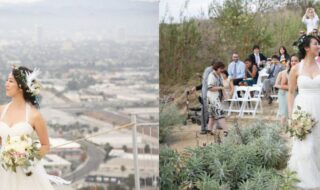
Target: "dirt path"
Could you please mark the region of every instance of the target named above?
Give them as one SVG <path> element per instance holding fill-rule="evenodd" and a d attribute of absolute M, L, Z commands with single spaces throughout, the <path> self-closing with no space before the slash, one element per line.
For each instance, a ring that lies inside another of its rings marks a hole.
<path fill-rule="evenodd" d="M 206 144 L 214 143 L 215 141 L 214 137 L 211 134 L 203 135 L 200 134 L 200 126 L 189 122 L 186 126 L 182 125 L 175 126 L 171 134 L 168 138 L 168 146 L 180 152 L 184 150 L 187 147 L 192 147 L 203 146 L 204 142 Z M 255 122 L 258 120 L 262 120 L 268 122 L 278 122 L 281 120 L 276 117 L 278 108 L 278 104 L 275 100 L 272 105 L 268 105 L 265 100 L 263 102 L 263 113 L 260 113 L 254 118 L 250 115 L 243 118 L 238 118 L 238 124 L 240 128 L 250 125 L 250 123 Z M 238 116 L 233 116 L 227 119 L 228 127 L 234 127 L 234 119 Z"/>

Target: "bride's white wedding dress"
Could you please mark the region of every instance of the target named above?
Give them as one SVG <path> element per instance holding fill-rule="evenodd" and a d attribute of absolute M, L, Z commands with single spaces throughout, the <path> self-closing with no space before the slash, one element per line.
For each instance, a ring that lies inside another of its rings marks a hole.
<path fill-rule="evenodd" d="M 298 177 L 300 181 L 297 185 L 298 187 L 307 189 L 312 188 L 320 188 L 320 74 L 313 79 L 308 76 L 302 74 L 303 69 L 304 61 L 302 60 L 299 66 L 299 75 L 297 80 L 297 84 L 299 92 L 294 102 L 294 111 L 296 108 L 296 106 L 300 106 L 303 110 L 311 114 L 313 118 L 315 118 L 318 123 L 312 130 L 312 133 L 307 135 L 307 137 L 302 141 L 293 137 L 291 156 L 288 163 L 289 169 L 297 172 Z M 319 62 L 317 64 L 320 70 Z"/>
<path fill-rule="evenodd" d="M 62 179 L 55 176 L 49 175 L 46 172 L 40 160 L 40 162 L 35 165 L 31 170 L 33 175 L 27 177 L 25 173 L 21 168 L 17 168 L 17 172 L 7 171 L 0 166 L 0 190 L 54 190 L 53 186 L 51 185 L 50 181 L 57 183 L 69 183 Z M 30 105 L 27 103 L 26 110 L 26 120 L 22 122 L 19 122 L 11 126 L 4 122 L 3 118 L 5 115 L 10 104 L 10 102 L 4 109 L 1 114 L 0 123 L 0 134 L 2 141 L 2 148 L 6 143 L 6 139 L 8 135 L 13 136 L 19 136 L 25 134 L 33 135 L 32 134 L 34 130 L 28 121 L 30 109 Z"/>

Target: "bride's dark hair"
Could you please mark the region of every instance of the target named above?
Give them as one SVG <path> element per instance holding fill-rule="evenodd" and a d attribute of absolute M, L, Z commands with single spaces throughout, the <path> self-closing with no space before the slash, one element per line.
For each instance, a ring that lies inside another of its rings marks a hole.
<path fill-rule="evenodd" d="M 32 104 L 33 105 L 37 108 L 39 108 L 39 102 L 38 97 L 31 92 L 30 93 L 29 88 L 27 84 L 26 77 L 26 73 L 30 73 L 34 72 L 26 67 L 21 66 L 17 68 L 13 68 L 12 71 L 13 76 L 17 82 L 18 86 L 23 90 L 23 96 L 25 101 Z"/>
<path fill-rule="evenodd" d="M 306 50 L 305 49 L 306 47 L 310 47 L 311 40 L 314 39 L 318 41 L 320 43 L 319 37 L 318 36 L 310 35 L 302 35 L 296 42 L 292 45 L 296 47 L 298 51 L 297 52 L 300 60 L 305 58 L 306 54 Z"/>

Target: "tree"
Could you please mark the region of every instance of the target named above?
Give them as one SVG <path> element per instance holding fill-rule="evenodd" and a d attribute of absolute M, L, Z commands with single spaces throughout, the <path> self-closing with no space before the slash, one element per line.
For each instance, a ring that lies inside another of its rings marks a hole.
<path fill-rule="evenodd" d="M 260 46 L 262 52 L 269 57 L 278 53 L 278 49 L 281 45 L 285 46 L 290 54 L 294 53 L 292 43 L 297 40 L 299 31 L 305 27 L 301 21 L 301 13 L 305 12 L 305 7 L 309 5 L 306 0 L 289 0 L 280 2 L 275 0 L 226 0 L 221 3 L 217 0 L 213 0 L 209 7 L 209 19 L 187 18 L 181 14 L 180 23 L 174 23 L 170 19 L 163 19 L 160 25 L 160 80 L 161 90 L 167 86 L 189 84 L 189 80 L 196 75 L 197 72 L 202 73 L 205 67 L 208 66 L 213 58 L 221 60 L 227 65 L 230 61 L 231 56 L 233 52 L 237 52 L 243 61 L 252 51 L 252 46 L 256 44 Z M 320 3 L 312 3 L 318 13 L 320 11 Z"/>
<path fill-rule="evenodd" d="M 121 170 L 123 173 L 126 169 L 127 168 L 123 165 L 121 165 Z"/>
<path fill-rule="evenodd" d="M 105 162 L 108 160 L 110 152 L 112 151 L 113 147 L 108 143 L 106 143 L 104 147 L 105 152 L 105 156 L 104 161 Z"/>
<path fill-rule="evenodd" d="M 129 174 L 127 181 L 127 186 L 128 186 L 130 190 L 134 190 L 133 189 L 135 185 L 135 176 L 133 174 Z"/>
<path fill-rule="evenodd" d="M 124 152 L 128 152 L 128 149 L 126 145 L 123 145 L 122 148 L 124 151 Z"/>
<path fill-rule="evenodd" d="M 151 149 L 149 144 L 146 144 L 144 148 L 144 152 L 148 154 L 151 152 Z"/>
<path fill-rule="evenodd" d="M 94 127 L 93 131 L 96 132 L 100 131 L 99 130 L 99 128 L 98 127 Z"/>
<path fill-rule="evenodd" d="M 127 189 L 123 186 L 125 185 L 115 184 L 111 184 L 108 186 L 108 190 L 125 190 Z"/>
<path fill-rule="evenodd" d="M 90 186 L 88 187 L 83 187 L 78 190 L 104 190 L 106 189 L 102 186 Z"/>
<path fill-rule="evenodd" d="M 201 36 L 200 32 L 198 28 L 198 22 L 194 19 L 188 20 L 184 18 L 181 24 L 177 24 L 169 23 L 171 24 L 163 23 L 160 24 L 160 81 L 170 79 L 170 82 L 173 82 L 178 79 L 183 80 L 187 78 L 191 73 L 196 65 L 197 59 L 197 52 L 199 51 L 201 43 Z"/>

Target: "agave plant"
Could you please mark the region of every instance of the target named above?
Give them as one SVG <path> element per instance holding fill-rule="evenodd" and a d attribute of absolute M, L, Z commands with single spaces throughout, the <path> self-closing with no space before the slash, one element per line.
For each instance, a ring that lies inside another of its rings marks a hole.
<path fill-rule="evenodd" d="M 199 175 L 199 179 L 195 182 L 195 187 L 200 190 L 209 190 L 207 189 L 214 190 L 230 190 L 230 188 L 228 184 L 224 184 L 220 185 L 220 183 L 212 178 L 212 176 L 211 176 L 206 173 L 201 173 L 203 174 Z"/>
<path fill-rule="evenodd" d="M 279 190 L 289 190 L 294 189 L 295 179 L 291 173 L 282 173 L 278 171 L 285 166 L 288 158 L 288 149 L 285 145 L 285 141 L 281 136 L 281 128 L 274 124 L 266 124 L 257 122 L 254 125 L 246 127 L 241 131 L 244 141 L 239 141 L 236 131 L 231 130 L 229 136 L 225 138 L 221 144 L 213 144 L 205 147 L 189 148 L 185 149 L 184 153 L 180 154 L 168 150 L 160 152 L 160 167 L 164 164 L 166 171 L 161 174 L 161 178 L 170 176 L 170 180 L 164 180 L 161 184 L 163 189 L 169 189 L 173 187 L 177 189 L 193 190 L 208 189 L 226 189 L 257 190 L 262 189 Z M 162 161 L 161 159 L 166 159 L 169 161 Z M 164 172 L 164 169 L 159 170 Z"/>

